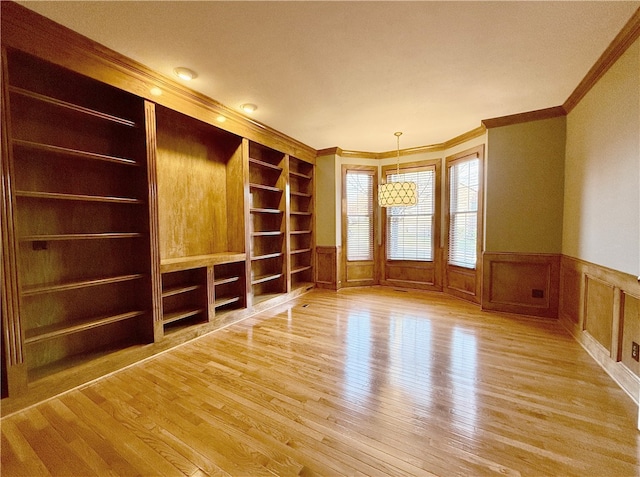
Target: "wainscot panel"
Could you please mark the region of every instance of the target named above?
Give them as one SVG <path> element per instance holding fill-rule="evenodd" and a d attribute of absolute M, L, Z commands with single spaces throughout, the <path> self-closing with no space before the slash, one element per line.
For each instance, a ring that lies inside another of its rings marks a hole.
<path fill-rule="evenodd" d="M 316 246 L 316 287 L 321 288 L 336 290 L 339 288 L 338 276 L 339 274 L 339 251 L 337 246 Z"/>
<path fill-rule="evenodd" d="M 556 254 L 490 253 L 486 251 L 483 255 L 483 288 L 482 309 L 515 313 L 551 318 L 558 318 L 559 294 L 560 255 Z"/>
<path fill-rule="evenodd" d="M 446 284 L 445 291 L 450 294 L 471 302 L 479 303 L 479 298 L 476 294 L 477 287 L 476 270 L 450 266 L 446 270 Z"/>
<path fill-rule="evenodd" d="M 567 256 L 561 256 L 561 285 L 560 322 L 628 394 L 637 403 L 640 390 L 640 366 L 633 356 L 633 343 L 640 343 L 640 287 L 635 276 Z"/>

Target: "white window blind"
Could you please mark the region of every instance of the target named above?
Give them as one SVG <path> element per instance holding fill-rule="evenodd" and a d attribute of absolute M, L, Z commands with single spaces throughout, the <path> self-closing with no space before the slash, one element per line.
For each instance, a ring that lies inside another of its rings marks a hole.
<path fill-rule="evenodd" d="M 477 219 L 478 215 L 479 173 L 479 159 L 475 158 L 454 163 L 450 167 L 449 173 L 450 179 L 450 195 L 449 199 L 450 209 L 449 252 L 448 263 L 454 265 L 467 268 L 476 268 L 478 227 Z"/>
<path fill-rule="evenodd" d="M 433 227 L 435 204 L 435 166 L 427 169 L 409 172 L 391 173 L 386 176 L 387 182 L 416 182 L 418 200 L 416 205 L 409 207 L 390 207 L 386 209 L 386 235 L 386 260 L 400 260 L 433 261 Z"/>
<path fill-rule="evenodd" d="M 346 196 L 347 248 L 347 261 L 354 261 L 373 260 L 374 238 L 373 195 L 374 188 L 373 174 L 367 171 L 347 170 L 346 175 Z"/>

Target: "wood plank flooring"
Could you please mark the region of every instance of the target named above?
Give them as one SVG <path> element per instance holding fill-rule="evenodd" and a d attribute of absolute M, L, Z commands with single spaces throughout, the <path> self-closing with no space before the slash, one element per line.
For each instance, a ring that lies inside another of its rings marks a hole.
<path fill-rule="evenodd" d="M 157 476 L 456 476 L 460 475 L 557 476 L 640 476 L 640 434 L 635 428 L 637 409 L 632 401 L 555 321 L 481 312 L 477 307 L 442 294 L 402 291 L 377 287 L 339 291 L 315 290 L 307 295 L 26 410 L 1 419 L 1 476 L 71 475 Z"/>

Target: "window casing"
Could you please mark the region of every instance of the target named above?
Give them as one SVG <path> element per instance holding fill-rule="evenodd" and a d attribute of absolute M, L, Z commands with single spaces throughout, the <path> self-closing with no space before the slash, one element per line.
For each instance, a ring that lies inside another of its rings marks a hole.
<path fill-rule="evenodd" d="M 369 171 L 347 170 L 345 177 L 346 215 L 346 257 L 348 261 L 365 261 L 374 259 L 374 185 L 374 175 Z"/>
<path fill-rule="evenodd" d="M 389 171 L 386 176 L 386 182 L 415 182 L 417 186 L 418 203 L 410 207 L 390 207 L 386 209 L 386 260 L 434 261 L 434 228 L 435 212 L 436 176 L 435 165 L 410 171 Z"/>
<path fill-rule="evenodd" d="M 452 162 L 449 167 L 449 239 L 448 264 L 471 269 L 476 269 L 478 241 L 478 207 L 480 196 L 480 157 L 471 157 Z"/>

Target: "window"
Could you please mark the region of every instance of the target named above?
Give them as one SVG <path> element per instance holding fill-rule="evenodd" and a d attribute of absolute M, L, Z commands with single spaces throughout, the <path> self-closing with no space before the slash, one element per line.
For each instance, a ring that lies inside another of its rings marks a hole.
<path fill-rule="evenodd" d="M 417 186 L 418 203 L 410 207 L 390 207 L 386 209 L 387 238 L 386 243 L 386 256 L 387 260 L 433 261 L 435 197 L 435 168 L 434 166 L 411 172 L 388 173 L 386 182 L 415 182 Z"/>
<path fill-rule="evenodd" d="M 369 171 L 347 170 L 345 182 L 346 202 L 346 226 L 347 230 L 346 239 L 347 245 L 346 257 L 348 261 L 374 260 L 374 206 L 373 202 L 374 182 L 374 175 Z"/>
<path fill-rule="evenodd" d="M 480 161 L 478 157 L 453 162 L 450 166 L 449 171 L 449 249 L 448 260 L 449 264 L 472 269 L 476 267 L 478 235 L 478 211 L 480 176 L 479 178 Z"/>

